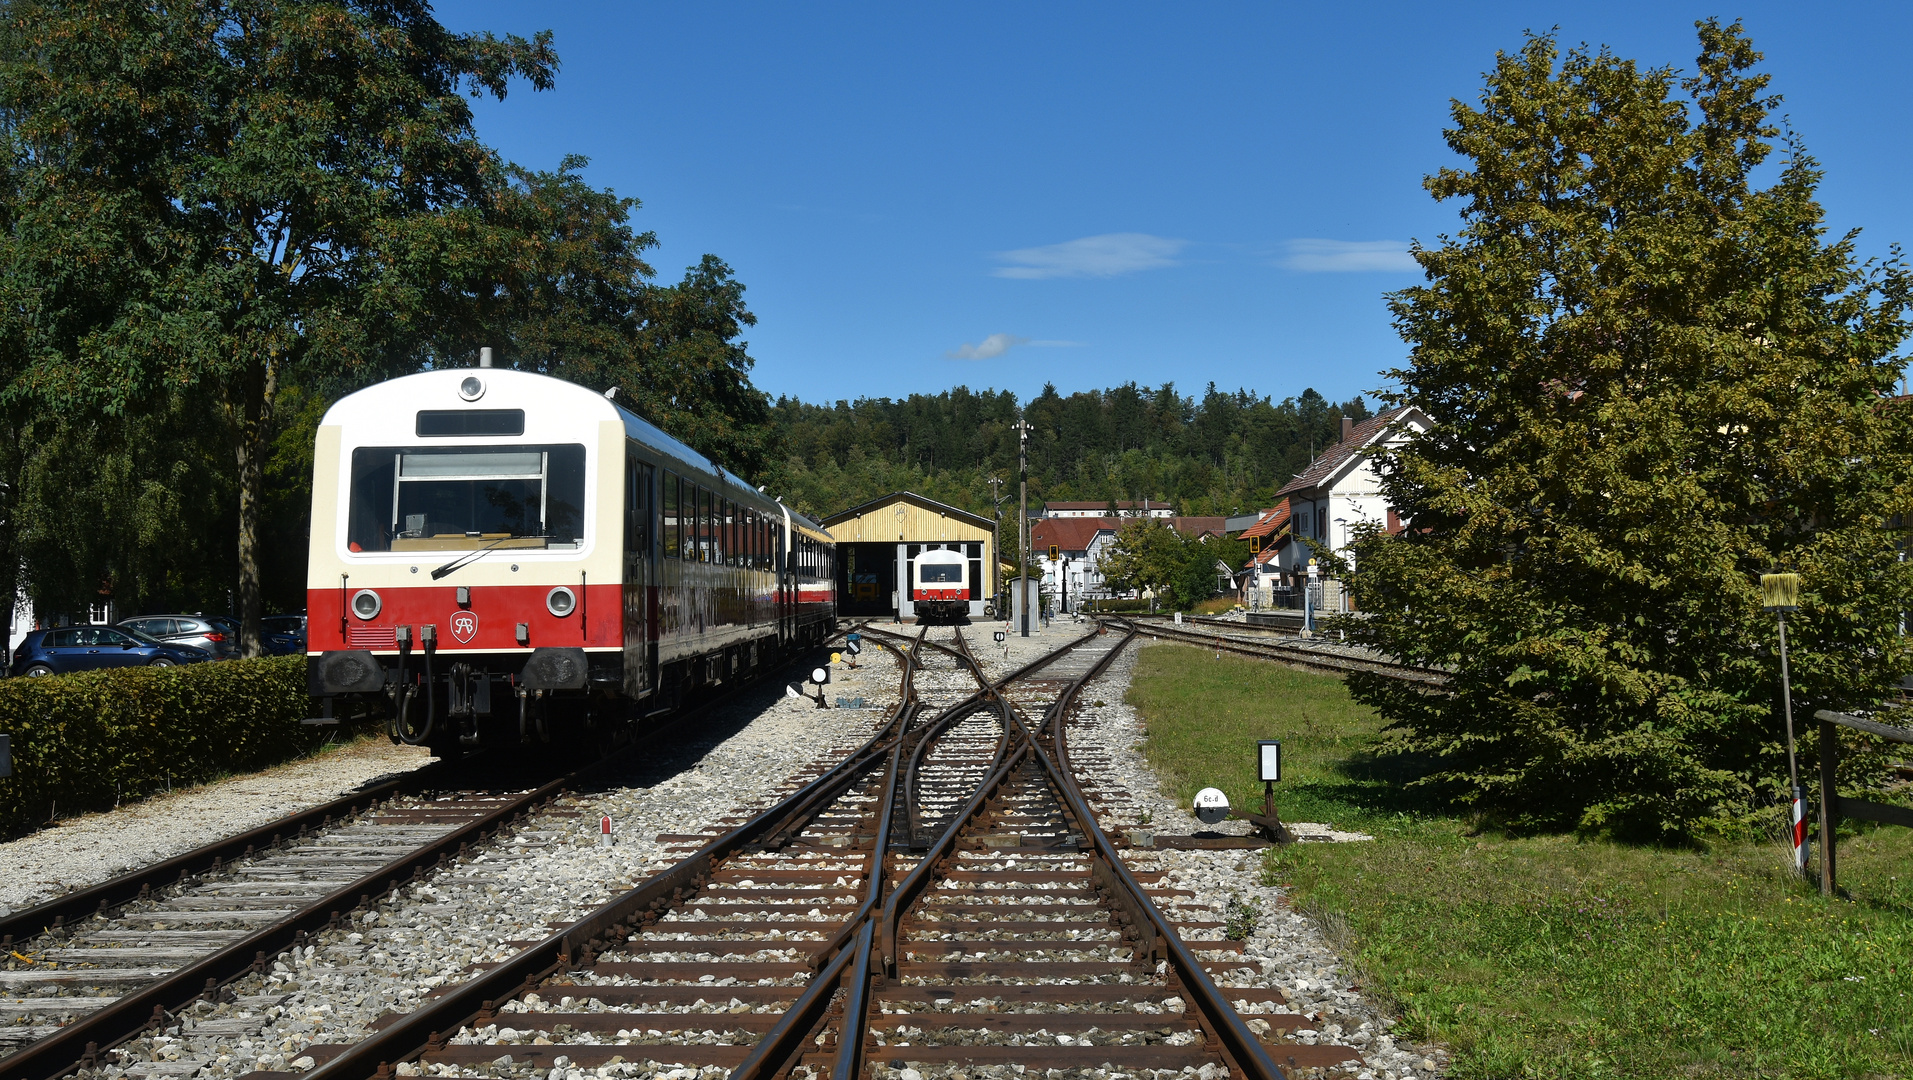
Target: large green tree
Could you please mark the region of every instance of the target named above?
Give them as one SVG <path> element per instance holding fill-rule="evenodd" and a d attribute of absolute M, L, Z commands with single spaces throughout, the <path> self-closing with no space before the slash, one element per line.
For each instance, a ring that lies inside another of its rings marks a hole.
<path fill-rule="evenodd" d="M 1498 57 L 1477 105 L 1454 103 L 1447 143 L 1464 161 L 1426 180 L 1435 198 L 1460 201 L 1462 230 L 1416 252 L 1428 282 L 1391 297 L 1397 327 L 1411 349 L 1395 398 L 1425 410 L 1435 427 L 1383 459 L 1388 494 L 1410 527 L 1360 541 L 1353 584 L 1366 618 L 1353 623 L 1358 638 L 1405 660 L 1451 668 L 1448 690 L 1432 694 L 1377 678 L 1357 679 L 1354 692 L 1393 720 L 1396 747 L 1433 758 L 1433 781 L 1515 828 L 1576 827 L 1671 839 L 1721 827 L 1778 794 L 1785 781 L 1773 615 L 1760 610 L 1758 575 L 1782 567 L 1804 574 L 1806 605 L 1791 625 L 1797 706 L 1869 707 L 1913 666 L 1898 620 L 1913 602 L 1892 516 L 1907 506 L 1907 410 L 1887 399 L 1900 371 L 1909 278 L 1899 263 L 1859 263 L 1852 235 L 1829 240 L 1815 195 L 1820 170 L 1791 136 L 1771 163 L 1776 98 L 1740 25 L 1698 23 L 1700 52 L 1692 75 L 1640 67 L 1605 50 L 1560 52 L 1550 36 Z"/>
<path fill-rule="evenodd" d="M 497 163 L 475 136 L 467 94 L 503 96 L 511 78 L 548 87 L 557 63 L 545 34 L 534 40 L 448 32 L 421 0 L 96 0 L 12 0 L 0 44 L 0 105 L 16 168 L 11 270 L 47 325 L 34 337 L 30 371 L 14 386 L 40 407 L 110 418 L 138 416 L 171 393 L 191 394 L 217 406 L 210 431 L 231 453 L 237 499 L 238 596 L 245 647 L 256 652 L 262 601 L 259 541 L 274 410 L 285 385 L 370 373 L 403 361 L 402 341 L 442 308 L 402 309 L 392 299 L 431 291 L 398 283 L 434 279 L 461 250 L 444 237 L 478 232 Z"/>

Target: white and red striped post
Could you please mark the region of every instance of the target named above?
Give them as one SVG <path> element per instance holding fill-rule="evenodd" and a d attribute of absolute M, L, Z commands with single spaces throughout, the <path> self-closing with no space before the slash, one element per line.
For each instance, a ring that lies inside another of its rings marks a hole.
<path fill-rule="evenodd" d="M 1809 857 L 1803 795 L 1799 780 L 1795 734 L 1792 715 L 1785 614 L 1798 608 L 1799 575 L 1790 573 L 1775 573 L 1761 575 L 1763 607 L 1776 612 L 1778 623 L 1778 651 L 1781 681 L 1781 693 L 1792 799 L 1791 812 L 1791 838 L 1795 871 L 1805 877 L 1809 872 Z"/>
<path fill-rule="evenodd" d="M 1808 862 L 1809 856 L 1805 816 L 1805 804 L 1801 788 L 1795 787 L 1792 793 L 1791 819 L 1792 823 L 1791 835 L 1794 865 L 1797 871 L 1804 876 L 1808 873 Z"/>
<path fill-rule="evenodd" d="M 611 818 L 607 815 L 601 816 L 599 842 L 601 846 L 608 846 L 612 844 L 612 825 Z"/>

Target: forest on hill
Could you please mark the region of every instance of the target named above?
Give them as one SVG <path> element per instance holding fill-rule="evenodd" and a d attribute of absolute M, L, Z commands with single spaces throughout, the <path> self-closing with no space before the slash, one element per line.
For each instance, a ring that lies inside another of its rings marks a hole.
<path fill-rule="evenodd" d="M 1361 396 L 1338 405 L 1312 389 L 1280 401 L 1247 390 L 1223 391 L 1210 384 L 1200 397 L 1183 395 L 1170 381 L 1153 388 L 1132 383 L 1063 395 L 1049 385 L 1023 408 L 1030 432 L 1030 497 L 1033 508 L 1045 500 L 1163 499 L 1185 514 L 1230 515 L 1266 506 L 1274 493 L 1339 436 L 1341 416 L 1363 419 L 1372 413 Z M 1017 475 L 1017 400 L 1011 392 L 958 388 L 933 394 L 812 404 L 783 396 L 770 408 L 770 459 L 758 480 L 804 511 L 825 516 L 897 490 L 909 490 L 986 516 L 992 512 L 990 477 L 1003 479 L 1002 495 L 1014 500 Z"/>

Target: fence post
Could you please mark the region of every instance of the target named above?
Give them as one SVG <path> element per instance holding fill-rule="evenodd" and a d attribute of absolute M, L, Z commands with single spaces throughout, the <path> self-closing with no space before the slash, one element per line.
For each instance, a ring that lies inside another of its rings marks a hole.
<path fill-rule="evenodd" d="M 1822 719 L 1819 724 L 1819 748 L 1821 783 L 1820 816 L 1821 860 L 1821 890 L 1824 897 L 1832 898 L 1836 885 L 1836 854 L 1835 835 L 1839 821 L 1838 798 L 1836 788 L 1837 758 L 1838 752 L 1835 725 Z"/>

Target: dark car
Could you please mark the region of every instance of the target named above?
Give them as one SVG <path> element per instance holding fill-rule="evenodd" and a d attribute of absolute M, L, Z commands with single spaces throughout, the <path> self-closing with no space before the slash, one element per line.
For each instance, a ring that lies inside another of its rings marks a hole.
<path fill-rule="evenodd" d="M 238 656 L 238 625 L 229 617 L 176 614 L 140 616 L 119 621 L 116 626 L 138 632 L 166 643 L 184 645 L 203 650 L 214 659 L 229 659 Z"/>
<path fill-rule="evenodd" d="M 35 677 L 112 667 L 149 666 L 162 667 L 208 660 L 211 654 L 202 649 L 161 641 L 122 627 L 90 625 L 31 631 L 27 634 L 14 652 L 10 670 L 13 675 Z"/>
<path fill-rule="evenodd" d="M 306 634 L 307 618 L 303 615 L 272 615 L 261 619 L 262 644 L 269 655 L 296 655 L 306 653 Z"/>

